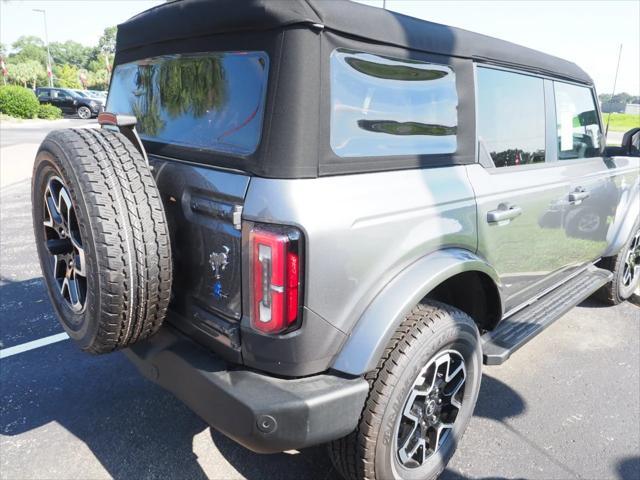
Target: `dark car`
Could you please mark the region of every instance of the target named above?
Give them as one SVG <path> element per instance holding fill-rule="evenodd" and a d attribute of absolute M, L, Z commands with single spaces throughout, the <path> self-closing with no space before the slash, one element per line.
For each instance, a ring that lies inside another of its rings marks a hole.
<path fill-rule="evenodd" d="M 41 87 L 36 89 L 36 95 L 41 104 L 51 104 L 61 109 L 63 113 L 70 114 L 76 114 L 83 119 L 89 119 L 97 115 L 104 110 L 104 103 L 97 99 L 87 97 L 73 90 L 62 88 Z"/>

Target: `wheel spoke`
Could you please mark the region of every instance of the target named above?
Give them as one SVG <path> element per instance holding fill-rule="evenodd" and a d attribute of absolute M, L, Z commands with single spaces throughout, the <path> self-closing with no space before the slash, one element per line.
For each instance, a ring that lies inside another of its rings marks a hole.
<path fill-rule="evenodd" d="M 73 209 L 71 199 L 66 189 L 61 187 L 59 194 L 58 205 L 58 210 L 60 213 L 62 220 L 62 224 L 67 230 L 69 229 L 70 221 L 69 217 Z"/>
<path fill-rule="evenodd" d="M 397 431 L 395 439 L 397 456 L 400 462 L 407 468 L 414 468 L 421 465 L 440 448 L 441 444 L 447 441 L 443 436 L 453 427 L 462 405 L 462 398 L 456 398 L 463 389 L 466 379 L 466 369 L 464 359 L 460 353 L 454 350 L 446 350 L 435 356 L 420 372 L 407 396 L 401 416 L 398 421 Z"/>
<path fill-rule="evenodd" d="M 60 225 L 62 220 L 55 201 L 48 186 L 45 192 L 44 202 L 45 208 L 45 219 L 43 223 L 46 227 L 54 228 L 59 225 Z"/>
<path fill-rule="evenodd" d="M 86 279 L 85 252 L 82 242 L 75 210 L 69 192 L 60 178 L 53 176 L 48 180 L 44 195 L 44 204 L 43 223 L 45 227 L 45 246 L 52 258 L 52 273 L 62 297 L 73 311 L 78 312 L 82 310 L 86 297 Z"/>

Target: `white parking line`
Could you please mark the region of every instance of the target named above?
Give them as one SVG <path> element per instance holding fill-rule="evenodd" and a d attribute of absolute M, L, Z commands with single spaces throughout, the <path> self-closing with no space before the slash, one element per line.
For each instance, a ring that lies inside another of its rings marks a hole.
<path fill-rule="evenodd" d="M 0 359 L 6 358 L 14 355 L 32 350 L 38 348 L 65 340 L 69 338 L 68 334 L 64 332 L 46 337 L 4 349 L 0 349 Z"/>

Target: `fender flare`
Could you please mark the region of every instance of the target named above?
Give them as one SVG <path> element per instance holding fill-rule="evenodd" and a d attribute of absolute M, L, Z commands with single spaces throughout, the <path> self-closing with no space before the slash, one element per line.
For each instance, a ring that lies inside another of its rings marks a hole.
<path fill-rule="evenodd" d="M 634 184 L 627 192 L 626 199 L 620 198 L 618 210 L 614 218 L 621 218 L 622 220 L 615 230 L 613 230 L 608 240 L 608 246 L 601 257 L 612 257 L 619 253 L 631 236 L 634 226 L 640 217 L 640 179 L 636 179 Z"/>
<path fill-rule="evenodd" d="M 473 271 L 487 274 L 495 284 L 499 286 L 499 278 L 495 270 L 478 256 L 467 250 L 459 248 L 450 248 L 429 254 L 416 261 L 391 280 L 370 304 L 362 315 L 334 361 L 333 369 L 352 375 L 361 375 L 374 369 L 385 348 L 393 334 L 406 315 L 431 291 L 444 281 L 460 273 Z"/>

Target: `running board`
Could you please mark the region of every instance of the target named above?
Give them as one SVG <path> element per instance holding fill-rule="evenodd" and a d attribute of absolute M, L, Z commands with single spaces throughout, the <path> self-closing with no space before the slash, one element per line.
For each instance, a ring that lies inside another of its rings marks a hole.
<path fill-rule="evenodd" d="M 483 351 L 483 362 L 487 365 L 499 365 L 505 362 L 512 354 L 575 306 L 587 298 L 612 279 L 612 272 L 590 265 L 586 270 L 549 293 L 543 296 L 527 307 L 502 321 L 495 330 L 482 335 Z"/>

